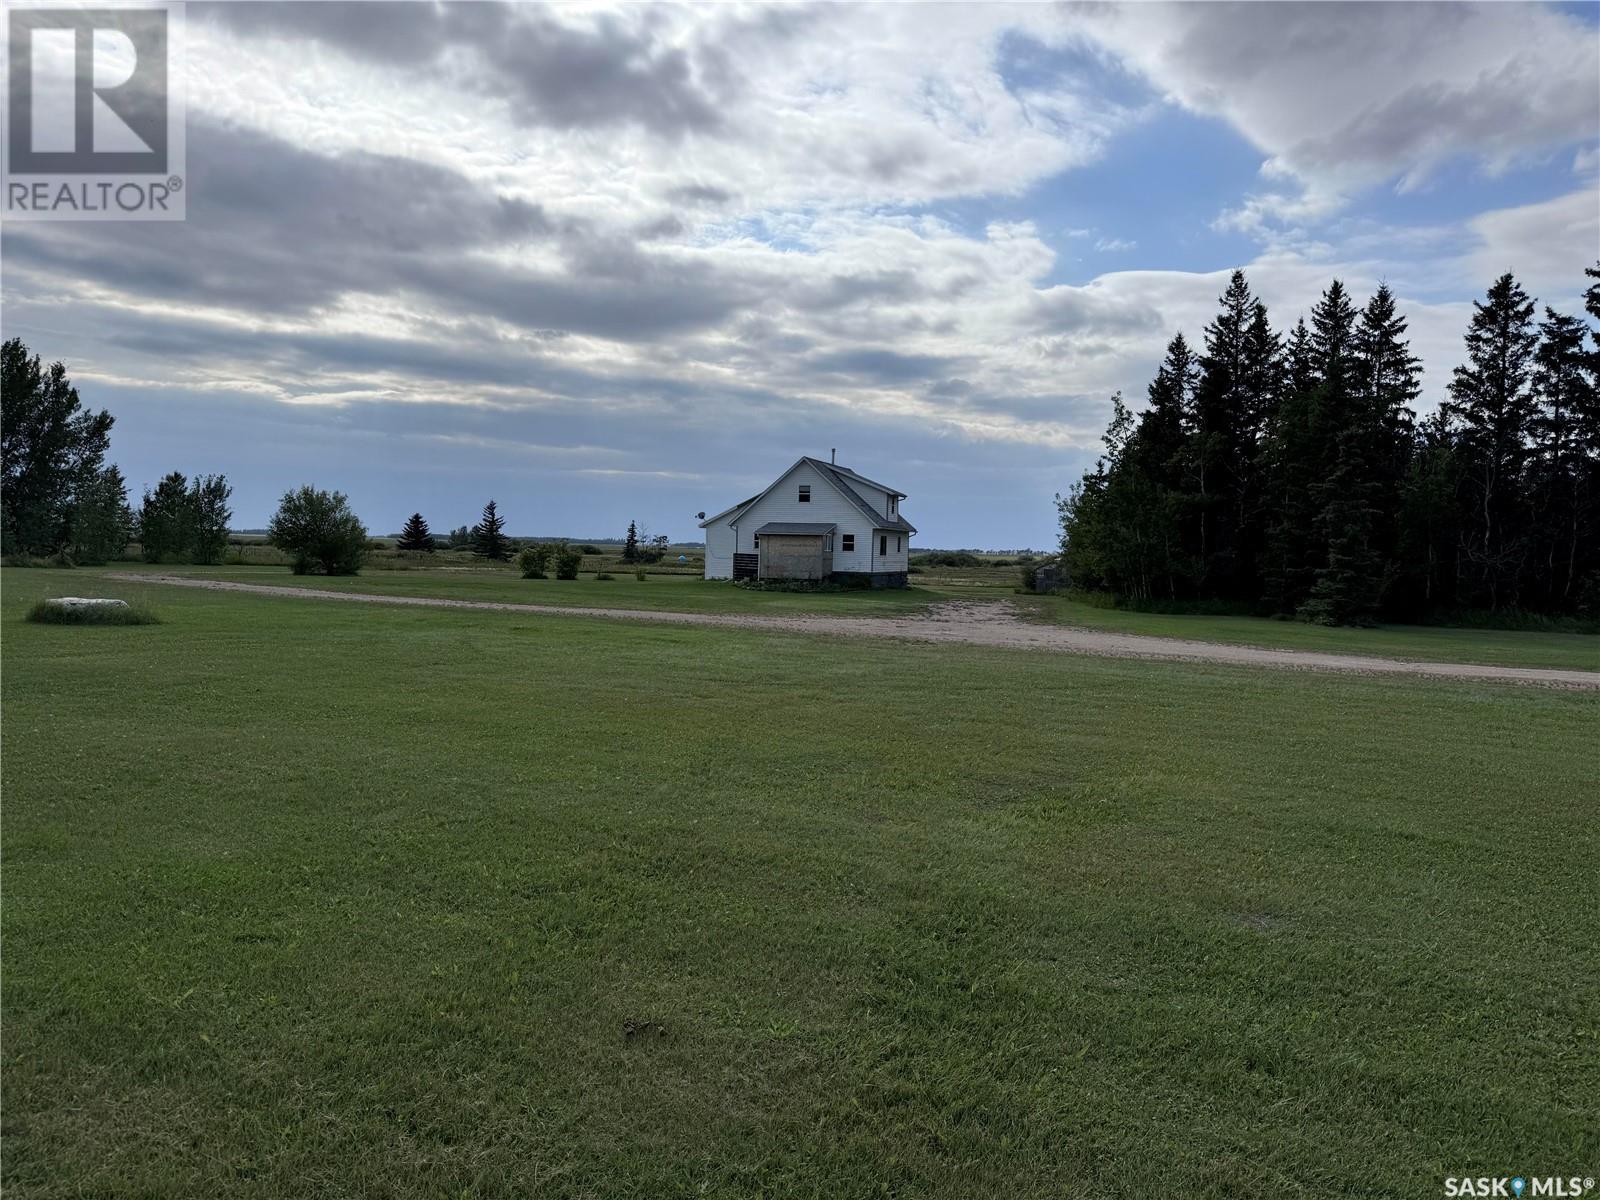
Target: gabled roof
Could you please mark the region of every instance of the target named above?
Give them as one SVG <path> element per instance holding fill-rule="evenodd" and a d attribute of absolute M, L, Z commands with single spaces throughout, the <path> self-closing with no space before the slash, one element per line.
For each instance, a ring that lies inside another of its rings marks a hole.
<path fill-rule="evenodd" d="M 731 514 L 748 506 L 765 494 L 764 492 L 740 502 L 700 522 L 698 528 L 705 528 Z"/>
<path fill-rule="evenodd" d="M 811 536 L 824 535 L 835 531 L 836 525 L 829 523 L 769 522 L 754 531 L 755 535 L 794 536 Z"/>
<path fill-rule="evenodd" d="M 820 460 L 807 456 L 803 460 L 815 467 L 855 481 L 860 482 L 899 498 L 906 498 L 906 494 L 888 486 L 867 478 L 848 468 L 832 463 L 825 463 Z"/>
<path fill-rule="evenodd" d="M 904 498 L 906 494 L 874 482 L 846 468 L 807 457 L 802 459 L 835 485 L 837 489 L 873 522 L 872 528 L 910 533 L 916 533 L 915 528 L 900 515 L 888 516 L 881 512 L 852 485 L 852 481 L 857 481 L 887 493 L 895 498 Z"/>
<path fill-rule="evenodd" d="M 878 489 L 898 499 L 905 498 L 905 493 L 875 482 L 848 469 L 807 456 L 803 456 L 759 494 L 701 522 L 700 527 L 704 528 L 731 515 L 736 517 L 770 493 L 802 464 L 811 466 L 870 521 L 872 529 L 909 533 L 916 533 L 916 528 L 899 515 L 889 516 L 880 511 L 853 486 L 852 481 Z"/>

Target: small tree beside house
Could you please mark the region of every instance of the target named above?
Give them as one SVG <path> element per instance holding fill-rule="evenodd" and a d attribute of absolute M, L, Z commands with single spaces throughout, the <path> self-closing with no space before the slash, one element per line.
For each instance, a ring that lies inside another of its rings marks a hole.
<path fill-rule="evenodd" d="M 505 519 L 498 513 L 496 502 L 491 499 L 484 508 L 480 522 L 474 529 L 473 554 L 494 561 L 507 561 L 510 556 L 510 541 L 504 534 Z"/>

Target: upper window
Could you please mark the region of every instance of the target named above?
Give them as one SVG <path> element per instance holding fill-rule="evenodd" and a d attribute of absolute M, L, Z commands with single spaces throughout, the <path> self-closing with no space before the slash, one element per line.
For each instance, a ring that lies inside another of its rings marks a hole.
<path fill-rule="evenodd" d="M 895 515 L 897 512 L 897 497 L 891 495 L 888 500 L 889 509 L 888 507 L 889 515 Z"/>
<path fill-rule="evenodd" d="M 855 535 L 847 533 L 842 535 L 842 552 L 854 552 L 855 548 Z"/>
<path fill-rule="evenodd" d="M 811 487 L 807 484 L 800 484 L 798 488 L 798 503 L 809 503 L 811 499 Z"/>

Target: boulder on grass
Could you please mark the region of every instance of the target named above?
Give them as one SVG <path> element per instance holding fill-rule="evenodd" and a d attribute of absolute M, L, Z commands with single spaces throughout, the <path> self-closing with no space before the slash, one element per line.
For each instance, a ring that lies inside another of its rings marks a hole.
<path fill-rule="evenodd" d="M 67 609 L 118 608 L 128 608 L 127 602 L 120 599 L 106 598 L 60 597 L 47 599 L 47 604 Z"/>

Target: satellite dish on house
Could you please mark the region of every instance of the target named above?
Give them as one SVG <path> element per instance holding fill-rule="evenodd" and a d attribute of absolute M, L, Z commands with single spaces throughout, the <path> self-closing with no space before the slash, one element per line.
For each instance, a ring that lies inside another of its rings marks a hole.
<path fill-rule="evenodd" d="M 696 514 L 697 519 L 704 520 L 706 516 L 705 512 L 701 511 Z"/>

